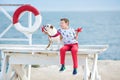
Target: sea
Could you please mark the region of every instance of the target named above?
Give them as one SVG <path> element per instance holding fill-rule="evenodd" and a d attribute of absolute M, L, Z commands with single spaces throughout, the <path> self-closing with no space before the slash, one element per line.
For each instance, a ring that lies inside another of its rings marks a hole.
<path fill-rule="evenodd" d="M 62 18 L 68 18 L 70 22 L 69 28 L 70 27 L 77 29 L 78 27 L 82 27 L 83 29 L 83 30 L 80 34 L 79 32 L 79 37 L 78 42 L 79 40 L 79 45 L 109 45 L 108 49 L 104 52 L 99 55 L 99 60 L 120 60 L 120 11 L 44 11 L 40 12 L 40 14 L 42 17 L 42 22 L 41 26 L 47 24 L 51 24 L 57 28 L 58 30 L 60 27 L 59 25 L 61 17 Z M 48 39 L 46 35 L 42 33 L 41 28 L 34 32 L 33 35 L 32 44 L 36 44 L 39 45 L 44 44 L 48 44 Z M 2 38 L 16 38 L 20 39 L 23 38 L 27 39 L 27 37 L 22 33 L 16 30 L 14 26 L 13 26 L 5 33 Z M 11 24 L 11 20 L 6 17 L 1 11 L 0 13 L 0 34 Z M 29 44 L 29 42 L 23 41 L 10 41 L 0 40 L 0 44 Z M 28 27 L 28 13 L 25 13 L 19 20 L 19 21 L 23 26 Z M 32 15 L 32 24 L 34 23 L 35 19 L 34 15 Z M 14 12 L 12 11 L 11 11 L 8 12 L 12 17 Z"/>

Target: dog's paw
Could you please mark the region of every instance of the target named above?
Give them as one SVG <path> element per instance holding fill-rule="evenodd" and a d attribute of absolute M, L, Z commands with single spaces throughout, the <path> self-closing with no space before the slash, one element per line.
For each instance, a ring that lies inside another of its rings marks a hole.
<path fill-rule="evenodd" d="M 50 48 L 46 47 L 45 50 L 50 50 Z"/>
<path fill-rule="evenodd" d="M 45 48 L 45 50 L 48 50 L 48 48 Z"/>
<path fill-rule="evenodd" d="M 50 48 L 46 48 L 46 50 L 50 50 L 50 51 L 54 49 L 52 48 L 48 47 Z"/>

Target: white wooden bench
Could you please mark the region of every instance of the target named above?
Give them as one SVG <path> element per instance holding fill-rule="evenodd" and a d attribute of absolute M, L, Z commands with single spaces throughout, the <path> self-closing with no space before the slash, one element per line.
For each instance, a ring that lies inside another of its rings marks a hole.
<path fill-rule="evenodd" d="M 53 45 L 52 48 L 53 49 L 47 50 L 44 48 L 48 45 L 11 45 L 5 44 L 7 45 L 3 44 L 4 45 L 0 44 L 0 48 L 2 55 L 3 61 L 2 59 L 2 64 L 1 79 L 4 80 L 8 79 L 11 80 L 10 74 L 11 75 L 9 72 L 11 72 L 12 64 L 23 64 L 27 65 L 26 64 L 30 65 L 35 64 L 40 64 L 55 65 L 59 65 L 59 50 L 57 45 Z M 102 53 L 104 51 L 108 48 L 108 45 L 79 45 L 78 55 L 79 63 L 80 66 L 83 66 L 84 70 L 84 80 L 89 80 L 87 79 L 94 80 L 100 80 L 100 75 L 98 75 L 97 62 L 98 58 L 98 54 Z M 88 56 L 90 55 L 94 55 L 92 69 L 90 72 L 88 65 Z M 69 51 L 66 53 L 68 53 L 66 57 L 67 58 L 66 60 L 66 64 L 70 64 L 72 63 L 70 58 L 68 57 Z M 24 73 L 22 76 L 27 77 L 24 80 L 30 79 L 26 76 L 28 75 Z M 9 63 L 8 72 L 6 72 L 7 62 Z M 39 54 L 29 54 L 33 52 L 37 52 Z M 68 59 L 70 60 L 67 60 Z"/>

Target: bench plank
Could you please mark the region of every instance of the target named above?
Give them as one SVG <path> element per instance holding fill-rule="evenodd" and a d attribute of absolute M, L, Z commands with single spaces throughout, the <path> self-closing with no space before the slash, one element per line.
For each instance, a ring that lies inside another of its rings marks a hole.
<path fill-rule="evenodd" d="M 5 45 L 0 44 L 0 50 L 12 52 L 38 52 L 53 53 L 59 53 L 59 49 L 57 45 L 52 45 L 52 48 L 47 50 L 46 51 L 46 46 L 48 45 L 7 45 L 3 44 Z M 104 51 L 108 48 L 108 45 L 79 45 L 78 54 L 91 54 L 100 53 Z"/>

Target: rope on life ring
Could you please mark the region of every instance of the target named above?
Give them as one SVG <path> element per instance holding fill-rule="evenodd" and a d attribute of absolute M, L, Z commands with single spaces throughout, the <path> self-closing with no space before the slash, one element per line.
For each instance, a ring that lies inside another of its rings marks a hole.
<path fill-rule="evenodd" d="M 39 12 L 36 8 L 30 5 L 24 5 L 20 7 L 14 12 L 13 17 L 13 23 L 16 29 L 21 32 L 25 34 L 30 34 L 34 33 L 37 29 L 39 29 L 40 26 L 42 21 L 42 17 Z M 35 16 L 35 20 L 34 24 L 30 27 L 26 27 L 22 26 L 19 22 L 19 18 L 21 13 L 25 12 L 26 11 L 32 12 Z"/>

